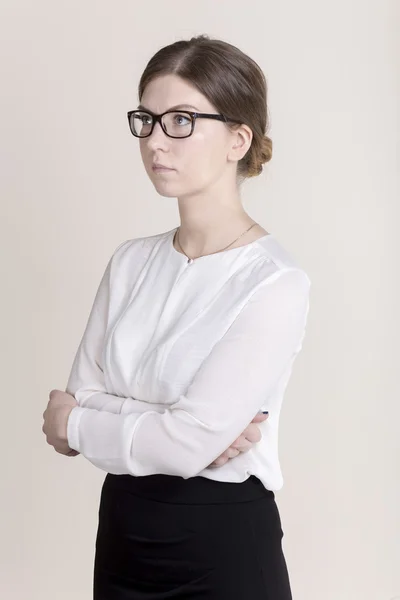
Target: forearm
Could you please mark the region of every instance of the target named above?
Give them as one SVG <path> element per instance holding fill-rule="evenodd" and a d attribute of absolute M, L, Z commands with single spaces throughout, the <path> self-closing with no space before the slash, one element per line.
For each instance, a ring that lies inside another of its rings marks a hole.
<path fill-rule="evenodd" d="M 99 411 L 104 411 L 116 414 L 129 414 L 133 413 L 140 414 L 144 413 L 150 410 L 162 413 L 167 406 L 163 404 L 155 404 L 139 400 L 129 397 L 126 398 L 103 392 L 96 392 L 89 395 L 82 395 L 76 394 L 78 403 L 78 405 L 82 407 L 95 409 Z"/>
<path fill-rule="evenodd" d="M 187 413 L 172 411 L 172 407 L 159 411 L 150 409 L 142 414 L 112 414 L 108 412 L 77 406 L 71 411 L 67 426 L 68 446 L 79 452 L 95 466 L 111 474 L 128 474 L 136 476 L 159 474 L 177 475 L 186 478 L 196 475 L 222 452 L 237 437 L 236 432 L 227 444 L 221 439 L 221 431 L 212 432 L 213 444 L 208 435 L 205 443 L 199 442 L 195 433 L 199 423 Z M 140 432 L 139 445 L 135 444 L 135 436 Z M 182 426 L 189 431 L 182 434 L 179 430 Z M 216 442 L 216 449 L 212 448 Z M 210 460 L 206 457 L 210 454 Z"/>

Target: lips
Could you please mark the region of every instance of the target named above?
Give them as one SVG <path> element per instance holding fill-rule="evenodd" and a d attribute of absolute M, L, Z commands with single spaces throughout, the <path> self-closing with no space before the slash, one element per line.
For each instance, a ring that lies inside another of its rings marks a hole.
<path fill-rule="evenodd" d="M 154 169 L 159 169 L 174 170 L 164 165 L 157 163 L 156 163 L 152 165 L 153 170 Z"/>

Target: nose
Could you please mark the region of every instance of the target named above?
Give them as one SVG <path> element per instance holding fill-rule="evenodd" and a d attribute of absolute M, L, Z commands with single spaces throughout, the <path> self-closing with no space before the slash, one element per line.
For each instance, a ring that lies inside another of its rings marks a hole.
<path fill-rule="evenodd" d="M 158 148 L 168 148 L 170 143 L 168 136 L 164 132 L 161 126 L 160 122 L 156 122 L 154 126 L 153 130 L 150 136 L 146 138 L 147 144 L 150 149 L 154 150 Z"/>

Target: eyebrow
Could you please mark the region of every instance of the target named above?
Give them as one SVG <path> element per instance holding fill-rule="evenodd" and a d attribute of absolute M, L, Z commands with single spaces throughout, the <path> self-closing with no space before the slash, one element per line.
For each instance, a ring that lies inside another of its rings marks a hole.
<path fill-rule="evenodd" d="M 192 105 L 188 104 L 179 104 L 169 108 L 168 110 L 174 110 L 187 108 L 192 109 L 194 109 L 195 111 L 199 111 L 200 110 L 196 107 Z M 141 110 L 152 113 L 153 112 L 149 109 L 140 104 L 139 105 L 137 109 L 137 110 Z"/>

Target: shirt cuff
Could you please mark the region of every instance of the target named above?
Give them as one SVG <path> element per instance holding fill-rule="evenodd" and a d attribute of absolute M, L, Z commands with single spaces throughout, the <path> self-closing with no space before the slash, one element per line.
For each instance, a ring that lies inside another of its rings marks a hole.
<path fill-rule="evenodd" d="M 80 453 L 79 440 L 79 423 L 82 416 L 84 412 L 91 409 L 83 407 L 75 406 L 70 413 L 67 423 L 67 438 L 68 446 L 72 449 Z"/>

